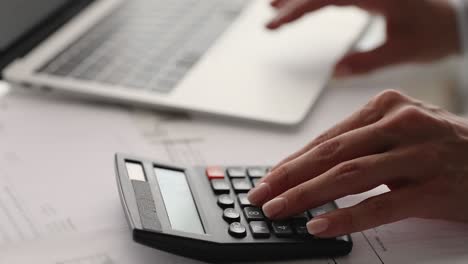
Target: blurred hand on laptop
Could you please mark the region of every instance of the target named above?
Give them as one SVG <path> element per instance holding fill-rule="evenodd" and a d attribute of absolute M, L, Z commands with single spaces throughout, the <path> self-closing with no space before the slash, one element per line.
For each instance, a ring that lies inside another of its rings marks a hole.
<path fill-rule="evenodd" d="M 274 30 L 286 24 L 294 21 L 307 14 L 329 6 L 355 6 L 373 13 L 377 13 L 385 17 L 387 25 L 387 41 L 381 46 L 371 51 L 351 53 L 344 57 L 335 67 L 335 77 L 346 77 L 351 75 L 367 73 L 385 66 L 409 62 L 427 62 L 460 52 L 460 42 L 457 29 L 456 12 L 449 0 L 317 0 L 274 0 L 271 4 L 278 11 L 276 16 L 267 24 L 268 28 Z"/>
<path fill-rule="evenodd" d="M 317 207 L 336 199 L 370 190 L 381 185 L 387 185 L 391 191 L 368 199 L 354 206 L 326 213 L 311 220 L 307 226 L 310 233 L 322 237 L 333 237 L 360 231 L 411 217 L 415 217 L 468 222 L 468 166 L 466 160 L 468 156 L 468 121 L 439 108 L 411 98 L 390 89 L 377 96 L 361 109 L 320 136 L 300 150 L 275 166 L 271 171 L 248 196 L 252 203 L 262 207 L 266 216 L 275 219 L 286 218 L 308 209 Z M 273 0 L 272 5 L 278 9 L 278 15 L 266 26 L 274 30 L 304 15 L 329 5 L 354 5 L 367 10 L 383 14 L 387 19 L 388 42 L 369 52 L 349 54 L 337 64 L 336 73 L 341 76 L 368 72 L 387 65 L 408 62 L 422 62 L 438 59 L 461 51 L 460 38 L 457 33 L 457 13 L 447 0 Z"/>

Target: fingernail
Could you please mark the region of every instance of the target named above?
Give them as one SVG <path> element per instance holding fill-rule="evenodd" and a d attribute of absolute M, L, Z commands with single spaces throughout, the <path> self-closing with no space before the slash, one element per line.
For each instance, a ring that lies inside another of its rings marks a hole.
<path fill-rule="evenodd" d="M 327 230 L 329 226 L 329 220 L 325 218 L 321 218 L 319 219 L 311 220 L 311 221 L 307 223 L 307 229 L 310 234 L 314 235 L 319 234 Z"/>
<path fill-rule="evenodd" d="M 270 193 L 270 187 L 268 183 L 260 183 L 259 185 L 250 191 L 249 192 L 247 195 L 248 200 L 253 204 L 256 205 L 258 205 L 265 201 L 268 197 Z"/>
<path fill-rule="evenodd" d="M 345 65 L 338 65 L 335 70 L 334 75 L 334 77 L 339 78 L 344 78 L 349 76 L 353 73 L 352 72 L 351 68 Z"/>
<path fill-rule="evenodd" d="M 285 210 L 286 206 L 286 199 L 282 197 L 280 197 L 272 200 L 265 204 L 262 208 L 265 215 L 269 218 L 273 218 L 278 215 L 283 211 Z"/>
<path fill-rule="evenodd" d="M 274 20 L 270 21 L 270 22 L 266 24 L 266 27 L 269 29 L 274 29 L 278 26 L 275 20 Z"/>
<path fill-rule="evenodd" d="M 274 29 L 278 28 L 281 24 L 282 17 L 279 15 L 278 15 L 269 22 L 268 22 L 266 26 L 270 29 Z"/>

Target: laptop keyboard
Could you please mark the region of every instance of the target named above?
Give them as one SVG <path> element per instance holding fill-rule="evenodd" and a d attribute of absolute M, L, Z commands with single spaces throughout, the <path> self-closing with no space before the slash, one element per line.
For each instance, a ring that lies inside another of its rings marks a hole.
<path fill-rule="evenodd" d="M 85 34 L 77 41 L 43 67 L 39 72 L 65 77 L 139 89 L 143 89 L 160 93 L 169 93 L 237 17 L 248 0 L 127 0 L 121 7 Z"/>

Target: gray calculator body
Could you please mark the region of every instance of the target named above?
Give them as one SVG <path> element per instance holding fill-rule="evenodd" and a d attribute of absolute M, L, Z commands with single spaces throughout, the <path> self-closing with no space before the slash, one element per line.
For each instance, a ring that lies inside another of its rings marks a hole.
<path fill-rule="evenodd" d="M 207 167 L 184 168 L 160 163 L 147 159 L 116 153 L 116 165 L 117 181 L 123 207 L 135 241 L 142 244 L 172 253 L 205 261 L 220 262 L 274 260 L 338 256 L 348 254 L 352 248 L 351 236 L 344 236 L 332 239 L 319 239 L 299 231 L 304 229 L 294 228 L 286 221 L 280 223 L 272 222 L 267 219 L 248 219 L 247 209 L 253 210 L 257 208 L 241 204 L 238 195 L 245 195 L 247 189 L 235 190 L 228 172 L 224 177 L 208 177 Z M 212 180 L 225 181 L 229 189 L 214 190 Z M 223 217 L 226 209 L 239 213 L 239 217 L 232 221 Z M 252 223 L 262 223 L 266 226 L 261 234 L 253 233 Z M 219 200 L 221 195 L 226 198 L 232 197 L 233 204 L 220 204 Z M 335 202 L 323 206 L 321 210 L 336 210 Z M 246 173 L 246 181 L 254 180 Z M 313 211 L 304 214 L 313 217 Z M 234 167 L 239 171 L 239 167 Z"/>

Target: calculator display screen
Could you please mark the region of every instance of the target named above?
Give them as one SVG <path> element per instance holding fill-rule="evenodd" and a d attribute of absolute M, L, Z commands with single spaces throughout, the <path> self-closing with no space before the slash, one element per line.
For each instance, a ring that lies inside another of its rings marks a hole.
<path fill-rule="evenodd" d="M 156 167 L 154 169 L 170 223 L 172 228 L 175 230 L 192 233 L 205 234 L 204 229 L 188 183 L 185 174 L 180 171 L 165 169 Z"/>

